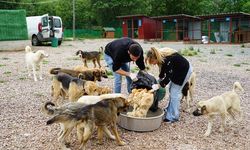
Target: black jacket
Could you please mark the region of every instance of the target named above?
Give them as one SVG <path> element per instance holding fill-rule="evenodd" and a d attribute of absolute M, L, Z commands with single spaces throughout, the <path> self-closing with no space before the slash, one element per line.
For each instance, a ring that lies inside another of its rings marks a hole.
<path fill-rule="evenodd" d="M 132 61 L 129 56 L 128 52 L 130 45 L 135 44 L 139 44 L 133 40 L 129 38 L 122 38 L 113 41 L 107 44 L 105 48 L 105 54 L 110 55 L 113 60 L 113 71 L 115 71 L 119 70 L 122 64 L 122 63 L 126 63 Z M 144 58 L 142 53 L 139 58 L 136 62 L 136 63 L 140 70 L 144 70 L 145 69 Z M 143 50 L 141 51 L 143 52 Z"/>
<path fill-rule="evenodd" d="M 162 64 L 161 69 L 159 76 L 160 80 L 160 85 L 163 87 L 165 87 L 169 82 L 170 81 L 176 84 L 181 85 L 182 85 L 184 81 L 190 66 L 188 60 L 184 58 L 184 57 L 177 53 L 175 53 L 169 56 L 166 56 L 164 59 L 164 63 Z"/>

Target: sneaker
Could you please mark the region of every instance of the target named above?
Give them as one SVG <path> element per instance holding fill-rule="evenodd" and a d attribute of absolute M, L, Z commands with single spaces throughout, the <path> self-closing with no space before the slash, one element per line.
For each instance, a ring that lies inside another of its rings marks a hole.
<path fill-rule="evenodd" d="M 166 118 L 165 119 L 164 117 L 163 122 L 171 123 L 171 121 Z"/>

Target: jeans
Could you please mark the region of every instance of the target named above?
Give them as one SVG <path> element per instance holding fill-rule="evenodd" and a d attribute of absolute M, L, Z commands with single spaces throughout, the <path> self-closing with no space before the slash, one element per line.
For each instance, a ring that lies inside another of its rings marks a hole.
<path fill-rule="evenodd" d="M 170 94 L 168 107 L 164 109 L 165 113 L 165 118 L 169 120 L 170 122 L 174 122 L 179 120 L 179 112 L 180 102 L 182 95 L 182 90 L 184 86 L 189 79 L 192 73 L 192 66 L 190 65 L 188 72 L 182 85 L 181 86 L 176 84 L 172 82 L 169 83 L 169 92 Z"/>
<path fill-rule="evenodd" d="M 105 54 L 104 55 L 104 59 L 106 62 L 108 66 L 112 71 L 114 78 L 114 89 L 113 89 L 115 93 L 121 93 L 122 77 L 123 76 L 119 74 L 114 72 L 112 68 L 113 66 L 113 60 L 109 55 Z M 130 70 L 130 63 L 124 63 L 122 64 L 120 69 L 125 70 L 123 71 L 129 72 Z M 131 89 L 130 87 L 132 82 L 131 78 L 126 76 L 127 84 L 127 89 L 128 93 L 131 93 Z"/>

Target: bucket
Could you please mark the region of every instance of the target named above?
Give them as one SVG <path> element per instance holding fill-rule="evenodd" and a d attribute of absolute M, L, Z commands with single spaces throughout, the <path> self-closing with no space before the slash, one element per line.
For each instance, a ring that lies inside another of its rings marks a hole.
<path fill-rule="evenodd" d="M 58 47 L 58 38 L 54 37 L 52 40 L 52 42 L 51 46 L 54 47 Z"/>

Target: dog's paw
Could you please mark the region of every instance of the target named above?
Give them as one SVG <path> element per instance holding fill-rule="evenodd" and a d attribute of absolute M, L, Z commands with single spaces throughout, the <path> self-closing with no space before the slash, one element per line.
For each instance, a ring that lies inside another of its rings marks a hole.
<path fill-rule="evenodd" d="M 211 133 L 207 132 L 203 135 L 206 137 L 208 137 L 210 134 Z"/>
<path fill-rule="evenodd" d="M 123 141 L 121 141 L 117 144 L 120 146 L 123 146 L 127 144 Z"/>

